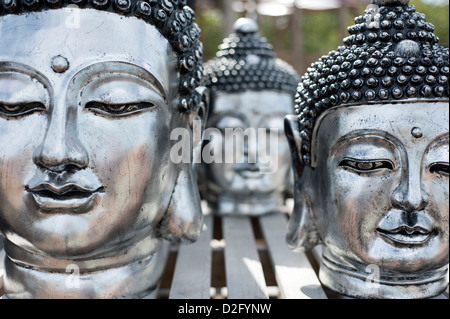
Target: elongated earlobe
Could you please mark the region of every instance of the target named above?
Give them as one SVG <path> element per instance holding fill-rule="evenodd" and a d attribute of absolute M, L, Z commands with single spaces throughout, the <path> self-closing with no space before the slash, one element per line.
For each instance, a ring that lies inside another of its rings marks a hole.
<path fill-rule="evenodd" d="M 311 171 L 304 172 L 304 166 L 301 159 L 302 139 L 301 139 L 297 117 L 288 115 L 285 119 L 285 130 L 289 145 L 291 150 L 294 175 L 294 209 L 289 222 L 288 232 L 286 238 L 289 247 L 295 251 L 306 251 L 321 243 L 310 200 L 306 190 L 301 179 Z"/>
<path fill-rule="evenodd" d="M 209 107 L 208 98 L 208 92 L 206 88 L 202 87 L 196 89 L 202 98 L 198 108 L 193 112 L 189 114 L 189 124 L 192 134 L 192 146 L 191 163 L 182 163 L 179 167 L 179 173 L 172 195 L 168 209 L 160 224 L 159 232 L 161 237 L 175 243 L 192 243 L 196 241 L 201 233 L 203 222 L 203 215 L 201 205 L 201 199 L 197 183 L 196 168 L 195 164 L 199 161 L 202 139 Z"/>
<path fill-rule="evenodd" d="M 312 209 L 311 203 L 309 201 L 306 196 L 302 196 L 301 191 L 297 189 L 302 187 L 296 184 L 294 193 L 295 203 L 293 212 L 290 218 L 286 238 L 289 248 L 295 251 L 307 251 L 322 243 L 321 241 Z"/>
<path fill-rule="evenodd" d="M 201 233 L 203 222 L 203 215 L 201 207 L 201 201 L 197 185 L 191 169 L 186 165 L 185 169 L 181 170 L 176 183 L 168 209 L 160 225 L 160 236 L 175 243 L 192 243 L 197 240 Z"/>
<path fill-rule="evenodd" d="M 200 87 L 195 90 L 200 94 L 201 99 L 199 105 L 198 109 L 194 113 L 190 115 L 190 124 L 192 128 L 193 135 L 192 139 L 193 151 L 193 155 L 192 168 L 196 171 L 200 165 L 195 165 L 201 163 L 201 158 L 203 138 L 203 134 L 205 130 L 210 107 L 209 100 L 209 90 L 205 87 Z"/>
<path fill-rule="evenodd" d="M 293 169 L 294 173 L 294 177 L 297 178 L 301 176 L 303 170 L 303 166 L 301 152 L 302 140 L 300 135 L 299 128 L 298 118 L 293 115 L 289 115 L 285 117 L 284 124 L 285 128 L 285 132 L 289 145 L 291 152 Z"/>

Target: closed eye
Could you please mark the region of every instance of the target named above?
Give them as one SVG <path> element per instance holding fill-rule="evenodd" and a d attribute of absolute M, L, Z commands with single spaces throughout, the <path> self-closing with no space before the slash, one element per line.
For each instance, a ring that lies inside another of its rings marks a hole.
<path fill-rule="evenodd" d="M 46 106 L 42 103 L 38 102 L 31 102 L 29 103 L 10 104 L 4 103 L 0 103 L 0 115 L 3 115 L 9 117 L 19 117 L 32 114 L 37 112 L 41 112 L 46 110 Z"/>
<path fill-rule="evenodd" d="M 434 164 L 430 165 L 429 169 L 431 173 L 439 174 L 445 176 L 449 177 L 449 163 L 432 163 Z"/>
<path fill-rule="evenodd" d="M 388 160 L 365 160 L 347 159 L 343 159 L 339 164 L 339 166 L 353 170 L 359 173 L 375 172 L 384 169 L 393 170 L 394 166 L 392 162 Z"/>
<path fill-rule="evenodd" d="M 135 114 L 150 109 L 155 108 L 155 104 L 147 102 L 143 102 L 124 104 L 114 104 L 92 101 L 94 102 L 89 102 L 85 105 L 85 109 L 89 110 L 95 113 L 106 116 L 125 116 Z"/>

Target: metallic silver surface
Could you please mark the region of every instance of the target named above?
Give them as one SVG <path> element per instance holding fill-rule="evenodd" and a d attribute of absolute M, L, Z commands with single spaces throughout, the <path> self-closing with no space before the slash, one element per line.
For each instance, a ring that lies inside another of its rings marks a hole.
<path fill-rule="evenodd" d="M 437 296 L 449 285 L 447 275 L 449 256 L 448 194 L 449 130 L 449 112 L 446 103 L 404 103 L 396 105 L 386 104 L 331 109 L 321 118 L 315 138 L 317 162 L 314 168 L 306 167 L 302 175 L 301 201 L 296 208 L 288 239 L 292 247 L 299 249 L 307 245 L 299 237 L 302 231 L 313 231 L 311 235 L 325 244 L 320 276 L 323 283 L 336 291 L 356 297 L 412 298 Z M 420 127 L 424 137 L 418 138 L 410 134 L 413 127 Z M 379 271 L 377 279 L 370 270 L 371 265 Z M 311 225 L 303 224 L 305 215 L 309 215 Z M 378 280 L 376 284 L 369 279 Z"/>
<path fill-rule="evenodd" d="M 134 17 L 125 17 L 109 12 L 90 9 L 69 9 L 65 8 L 18 15 L 0 16 L 0 204 L 1 232 L 5 235 L 6 264 L 5 291 L 8 298 L 139 298 L 150 294 L 158 285 L 163 270 L 167 251 L 162 246 L 162 237 L 183 242 L 194 242 L 201 231 L 202 217 L 198 192 L 190 164 L 172 164 L 169 157 L 171 146 L 170 133 L 173 128 L 191 128 L 193 114 L 184 114 L 179 111 L 179 73 L 177 56 L 169 43 L 154 26 Z M 75 29 L 66 26 L 75 13 L 80 22 Z"/>
<path fill-rule="evenodd" d="M 216 129 L 211 136 L 204 136 L 210 140 L 208 147 L 216 151 L 221 150 L 224 158 L 222 162 L 214 161 L 210 164 L 204 164 L 204 171 L 207 184 L 206 198 L 213 211 L 218 214 L 229 214 L 258 215 L 283 210 L 285 198 L 289 196 L 292 189 L 293 175 L 292 176 L 290 150 L 284 133 L 283 118 L 292 111 L 293 97 L 288 93 L 277 91 L 250 91 L 231 93 L 223 92 L 216 92 L 214 99 L 214 112 L 209 117 L 207 127 Z M 227 146 L 233 144 L 236 135 L 226 134 L 226 130 L 235 129 L 248 130 L 257 134 L 256 138 L 247 138 L 242 146 L 231 149 Z M 266 133 L 266 128 L 277 130 L 270 133 Z M 274 134 L 275 138 L 271 139 L 270 134 Z M 269 143 L 273 143 L 271 149 Z"/>
<path fill-rule="evenodd" d="M 258 33 L 258 24 L 247 17 L 236 20 L 233 33 L 224 39 L 215 58 L 205 63 L 204 81 L 210 92 L 210 113 L 205 134 L 206 143 L 203 152 L 222 154 L 209 163 L 203 155 L 203 173 L 201 180 L 204 196 L 212 210 L 217 214 L 258 215 L 285 210 L 285 199 L 291 197 L 293 177 L 291 169 L 291 156 L 284 132 L 283 117 L 293 112 L 295 91 L 299 80 L 296 72 L 289 64 L 275 57 L 272 47 L 265 38 Z M 210 135 L 207 130 L 213 130 Z"/>
<path fill-rule="evenodd" d="M 449 50 L 439 45 L 432 25 L 405 0 L 373 1 L 378 6 L 379 24 L 365 24 L 374 13 L 373 6 L 355 20 L 357 24 L 348 28 L 351 35 L 344 40 L 345 45 L 323 57 L 309 68 L 298 88 L 296 115 L 286 118 L 286 133 L 291 146 L 295 175 L 295 206 L 286 239 L 293 250 L 308 250 L 321 243 L 324 247 L 320 275 L 323 284 L 340 294 L 357 298 L 430 298 L 441 294 L 448 287 L 449 249 L 449 94 L 448 88 Z"/>

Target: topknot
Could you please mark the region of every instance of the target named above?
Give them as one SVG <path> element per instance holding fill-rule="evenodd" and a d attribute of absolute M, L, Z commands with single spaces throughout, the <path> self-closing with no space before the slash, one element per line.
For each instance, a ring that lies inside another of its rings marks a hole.
<path fill-rule="evenodd" d="M 299 80 L 297 73 L 289 64 L 275 57 L 272 47 L 265 38 L 261 37 L 258 33 L 258 27 L 255 21 L 246 18 L 242 18 L 236 21 L 234 28 L 234 32 L 226 38 L 220 46 L 215 58 L 205 63 L 204 78 L 204 84 L 213 91 L 238 92 L 249 90 L 260 90 L 271 89 L 278 90 L 290 93 L 294 96 Z"/>

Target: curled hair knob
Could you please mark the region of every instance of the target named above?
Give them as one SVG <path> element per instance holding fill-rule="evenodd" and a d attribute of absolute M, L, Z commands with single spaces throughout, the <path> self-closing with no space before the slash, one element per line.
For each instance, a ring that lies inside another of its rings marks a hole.
<path fill-rule="evenodd" d="M 379 6 L 405 6 L 409 4 L 409 0 L 372 0 L 372 4 Z"/>

